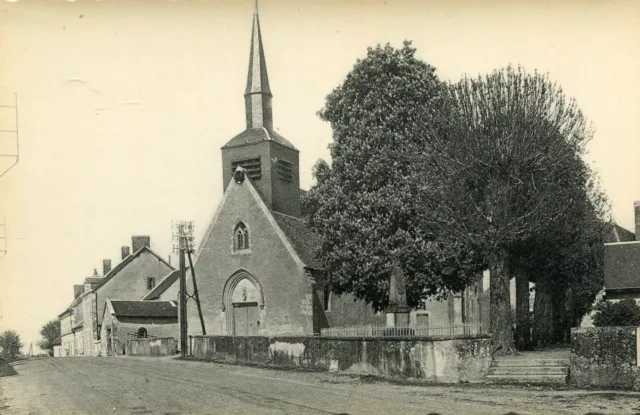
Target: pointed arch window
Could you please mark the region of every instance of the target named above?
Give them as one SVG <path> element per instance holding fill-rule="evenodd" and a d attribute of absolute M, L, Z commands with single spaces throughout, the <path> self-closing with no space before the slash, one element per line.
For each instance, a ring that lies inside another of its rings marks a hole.
<path fill-rule="evenodd" d="M 249 239 L 249 231 L 247 227 L 243 222 L 239 222 L 235 227 L 234 232 L 234 250 L 239 251 L 248 250 L 250 246 Z"/>

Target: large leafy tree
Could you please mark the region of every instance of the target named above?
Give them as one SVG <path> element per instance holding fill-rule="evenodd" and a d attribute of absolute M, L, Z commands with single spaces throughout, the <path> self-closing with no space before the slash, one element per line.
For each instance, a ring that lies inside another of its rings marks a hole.
<path fill-rule="evenodd" d="M 415 49 L 407 41 L 401 49 L 395 49 L 388 45 L 369 49 L 366 58 L 357 62 L 342 84 L 328 96 L 319 117 L 331 124 L 334 140 L 331 146 L 332 166 L 320 161 L 314 169 L 316 183 L 304 200 L 305 211 L 309 212 L 311 225 L 324 239 L 321 254 L 333 291 L 339 294 L 347 292 L 370 303 L 377 309 L 383 309 L 388 302 L 390 272 L 394 265 L 401 265 L 407 280 L 407 298 L 410 305 L 419 307 L 427 296 L 439 296 L 451 290 L 461 290 L 477 276 L 483 265 L 481 258 L 462 241 L 442 232 L 418 213 L 426 207 L 417 197 L 418 189 L 428 184 L 429 176 L 422 175 L 416 166 L 433 136 L 444 134 L 451 122 L 447 117 L 454 112 L 450 102 L 448 87 L 437 78 L 434 68 L 415 57 Z"/>
<path fill-rule="evenodd" d="M 439 186 L 423 188 L 419 198 L 425 202 L 424 214 L 456 238 L 467 242 L 474 251 L 482 253 L 490 270 L 490 321 L 495 353 L 514 353 L 509 289 L 511 254 L 524 244 L 548 233 L 550 229 L 565 221 L 575 202 L 572 189 L 588 180 L 581 157 L 591 132 L 575 101 L 566 99 L 562 89 L 546 77 L 537 73 L 530 74 L 520 68 L 508 67 L 477 78 L 465 78 L 451 88 L 457 111 L 457 117 L 446 135 L 435 135 L 426 152 L 430 160 L 424 164 L 424 174 L 434 177 L 428 182 Z"/>
<path fill-rule="evenodd" d="M 0 346 L 2 359 L 8 362 L 15 360 L 20 354 L 20 351 L 23 346 L 20 340 L 20 336 L 13 330 L 5 330 L 0 336 Z"/>
<path fill-rule="evenodd" d="M 40 332 L 42 339 L 38 342 L 38 346 L 43 350 L 46 350 L 50 356 L 53 356 L 53 349 L 56 342 L 60 336 L 61 332 L 60 327 L 60 322 L 57 318 L 48 322 L 41 328 Z"/>

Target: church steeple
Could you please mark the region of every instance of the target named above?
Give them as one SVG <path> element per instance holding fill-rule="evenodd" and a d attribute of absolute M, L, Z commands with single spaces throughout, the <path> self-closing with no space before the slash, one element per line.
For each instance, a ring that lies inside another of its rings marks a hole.
<path fill-rule="evenodd" d="M 255 0 L 252 31 L 250 49 L 249 65 L 247 83 L 245 91 L 246 121 L 248 129 L 265 127 L 269 129 L 273 128 L 272 109 L 272 96 L 269 85 L 265 57 L 260 28 L 258 9 L 258 1 Z"/>
<path fill-rule="evenodd" d="M 239 166 L 246 170 L 246 176 L 260 194 L 269 209 L 295 217 L 300 217 L 301 213 L 299 178 L 299 152 L 293 145 L 273 128 L 272 109 L 272 99 L 267 72 L 256 1 L 254 10 L 248 74 L 245 92 L 246 129 L 229 140 L 222 148 L 223 188 L 227 188 L 232 181 L 233 175 Z"/>

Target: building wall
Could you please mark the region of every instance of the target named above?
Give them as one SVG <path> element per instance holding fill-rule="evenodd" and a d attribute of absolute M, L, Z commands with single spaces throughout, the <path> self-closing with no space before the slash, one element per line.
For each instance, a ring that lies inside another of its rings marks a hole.
<path fill-rule="evenodd" d="M 83 327 L 83 338 L 84 342 L 83 346 L 84 350 L 84 354 L 90 356 L 94 355 L 94 349 L 93 345 L 97 338 L 96 328 L 97 324 L 95 304 L 95 292 L 91 292 L 84 297 L 83 296 L 81 307 L 83 311 L 84 318 Z"/>
<path fill-rule="evenodd" d="M 262 290 L 264 306 L 259 312 L 261 334 L 296 333 L 310 332 L 314 329 L 310 323 L 309 306 L 311 299 L 311 285 L 300 265 L 296 262 L 279 237 L 272 223 L 248 189 L 248 183 L 240 184 L 233 182 L 227 192 L 226 199 L 210 232 L 199 248 L 200 252 L 195 267 L 207 334 L 229 334 L 232 327 L 227 327 L 227 314 L 232 312 L 223 302 L 225 284 L 238 270 L 244 270 L 253 276 Z M 233 253 L 233 229 L 240 219 L 248 226 L 250 234 L 250 253 Z M 190 334 L 201 334 L 200 323 L 194 301 L 189 301 L 188 316 L 188 330 Z"/>
<path fill-rule="evenodd" d="M 69 332 L 65 334 L 62 334 L 61 339 L 61 350 L 62 348 L 61 355 L 64 357 L 75 356 L 75 342 L 73 333 Z"/>
<path fill-rule="evenodd" d="M 355 297 L 350 294 L 344 294 L 339 296 L 331 292 L 330 297 L 330 305 L 329 309 L 324 311 L 328 322 L 328 327 L 355 326 L 369 324 L 385 324 L 385 313 L 374 313 L 371 306 L 360 300 L 355 300 Z"/>
<path fill-rule="evenodd" d="M 177 318 L 119 318 L 117 322 L 120 339 L 123 343 L 132 338 L 131 333 L 137 333 L 139 328 L 143 327 L 147 329 L 147 333 L 148 337 L 172 337 L 175 339 L 179 339 L 179 330 Z"/>
<path fill-rule="evenodd" d="M 73 340 L 75 343 L 74 347 L 75 349 L 75 356 L 82 356 L 85 354 L 84 339 L 82 327 L 81 327 L 77 329 L 76 330 Z"/>
<path fill-rule="evenodd" d="M 154 255 L 148 251 L 143 251 L 112 278 L 103 285 L 97 289 L 98 295 L 98 312 L 99 324 L 101 321 L 106 299 L 133 300 L 138 300 L 144 296 L 149 290 L 147 288 L 147 277 L 155 277 L 158 282 L 172 270 L 165 263 L 161 261 Z"/>
<path fill-rule="evenodd" d="M 177 301 L 179 292 L 179 285 L 180 283 L 178 279 L 158 297 L 158 300 L 171 301 Z M 187 279 L 189 280 L 191 279 L 191 275 L 189 271 L 187 271 Z M 197 279 L 197 274 L 196 277 Z M 199 287 L 200 290 L 200 286 Z"/>
<path fill-rule="evenodd" d="M 111 354 L 121 355 L 125 353 L 125 349 L 127 340 L 134 339 L 136 334 L 141 327 L 147 328 L 147 336 L 162 337 L 168 337 L 179 338 L 179 330 L 177 318 L 131 318 L 123 317 L 119 319 L 107 312 L 104 315 L 103 325 L 101 331 L 100 349 L 103 356 L 109 355 L 108 346 L 110 340 L 113 345 Z"/>

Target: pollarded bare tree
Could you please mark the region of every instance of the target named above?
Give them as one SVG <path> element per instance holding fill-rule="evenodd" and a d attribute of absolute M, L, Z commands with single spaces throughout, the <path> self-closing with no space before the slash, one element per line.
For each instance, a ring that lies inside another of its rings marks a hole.
<path fill-rule="evenodd" d="M 423 175 L 432 177 L 427 181 L 436 187 L 423 187 L 420 198 L 424 203 L 426 220 L 437 224 L 443 230 L 465 242 L 485 257 L 490 271 L 491 332 L 494 342 L 494 352 L 501 354 L 515 353 L 512 331 L 509 288 L 510 272 L 510 253 L 523 244 L 563 222 L 575 201 L 568 189 L 581 188 L 588 179 L 588 172 L 581 160 L 585 144 L 591 136 L 591 131 L 575 101 L 566 98 L 561 88 L 547 77 L 536 72 L 529 74 L 521 68 L 508 67 L 483 77 L 465 78 L 450 87 L 457 112 L 447 134 L 433 136 L 424 152 Z"/>

